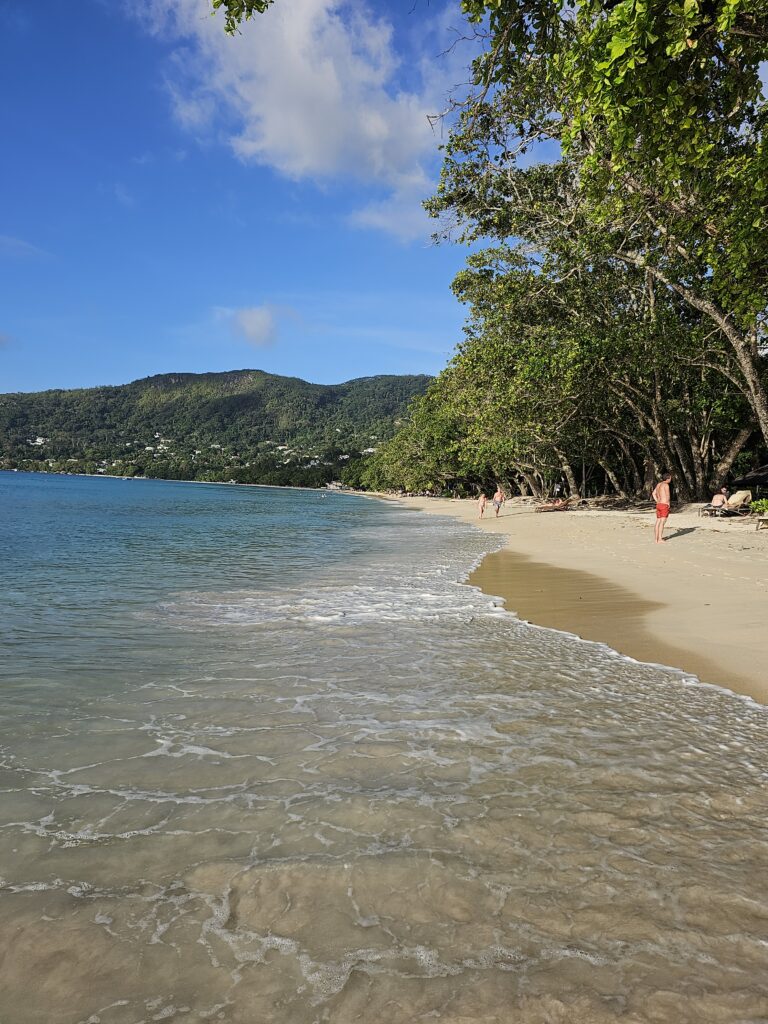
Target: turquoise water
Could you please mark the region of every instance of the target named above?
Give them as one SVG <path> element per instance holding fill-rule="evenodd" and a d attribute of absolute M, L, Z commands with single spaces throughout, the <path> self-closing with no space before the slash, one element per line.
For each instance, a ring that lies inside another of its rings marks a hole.
<path fill-rule="evenodd" d="M 750 702 L 657 666 L 639 665 L 601 646 L 525 624 L 462 581 L 495 540 L 470 527 L 344 494 L 0 473 L 0 548 L 5 585 L 0 686 L 0 1014 L 2 1023 L 125 1024 L 154 1020 L 299 1023 L 421 1021 L 544 1024 L 755 1021 L 768 1019 L 766 863 L 765 712 Z"/>
<path fill-rule="evenodd" d="M 4 513 L 0 536 L 6 592 L 5 640 L 16 654 L 2 669 L 23 686 L 32 672 L 52 681 L 66 678 L 66 686 L 109 686 L 117 658 L 121 675 L 178 659 L 178 635 L 168 630 L 158 610 L 161 600 L 182 590 L 203 594 L 225 587 L 244 587 L 264 595 L 287 586 L 306 587 L 338 565 L 386 551 L 386 541 L 376 536 L 381 516 L 372 516 L 369 502 L 320 492 L 216 486 L 192 486 L 183 483 L 1 473 L 0 502 Z"/>

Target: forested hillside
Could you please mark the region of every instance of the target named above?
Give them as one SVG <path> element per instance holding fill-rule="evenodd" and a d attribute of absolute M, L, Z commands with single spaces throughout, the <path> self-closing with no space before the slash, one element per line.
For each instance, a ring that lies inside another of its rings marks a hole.
<path fill-rule="evenodd" d="M 157 375 L 121 386 L 0 395 L 0 467 L 51 471 L 96 472 L 125 476 L 141 475 L 170 478 L 317 485 L 341 476 L 355 484 L 361 455 L 392 436 L 410 400 L 424 392 L 431 378 L 424 376 L 379 376 L 362 378 L 337 385 L 317 385 L 252 369 L 222 373 Z"/>

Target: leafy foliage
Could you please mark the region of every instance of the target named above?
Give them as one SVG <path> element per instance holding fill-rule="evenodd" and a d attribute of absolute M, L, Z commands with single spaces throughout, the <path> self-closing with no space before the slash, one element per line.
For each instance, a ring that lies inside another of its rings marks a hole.
<path fill-rule="evenodd" d="M 233 35 L 241 23 L 251 19 L 254 15 L 265 12 L 274 0 L 211 0 L 213 11 L 223 10 L 225 17 L 224 23 L 226 32 Z"/>
<path fill-rule="evenodd" d="M 413 406 L 409 422 L 367 465 L 364 478 L 372 486 L 434 491 L 488 489 L 500 480 L 510 489 L 542 495 L 563 476 L 573 494 L 587 487 L 612 490 L 625 497 L 646 492 L 661 466 L 673 467 L 679 497 L 703 497 L 721 483 L 753 434 L 749 409 L 742 393 L 719 369 L 734 363 L 729 348 L 671 293 L 656 294 L 628 268 L 609 259 L 594 260 L 589 268 L 566 263 L 567 249 L 532 260 L 513 247 L 503 246 L 473 254 L 453 287 L 470 309 L 467 338 L 448 367 Z"/>
<path fill-rule="evenodd" d="M 557 144 L 573 171 L 584 223 L 600 229 L 598 241 L 681 297 L 720 329 L 734 350 L 748 399 L 768 442 L 768 400 L 761 363 L 768 305 L 768 152 L 764 141 L 768 110 L 760 77 L 768 55 L 768 3 L 764 0 L 585 0 L 465 0 L 463 7 L 471 19 L 489 23 L 488 49 L 475 61 L 475 92 L 466 99 L 464 115 L 449 145 L 441 190 L 432 205 L 433 212 L 452 210 L 474 230 L 502 238 L 510 228 L 503 196 L 523 157 L 528 161 L 541 143 Z"/>

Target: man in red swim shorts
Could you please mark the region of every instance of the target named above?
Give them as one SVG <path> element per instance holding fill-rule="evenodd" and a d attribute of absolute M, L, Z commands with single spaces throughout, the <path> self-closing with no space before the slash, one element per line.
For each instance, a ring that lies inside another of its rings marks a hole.
<path fill-rule="evenodd" d="M 671 495 L 670 491 L 672 478 L 670 473 L 664 473 L 654 489 L 652 493 L 652 498 L 656 502 L 655 543 L 662 543 L 666 542 L 663 538 L 663 531 L 670 513 Z"/>

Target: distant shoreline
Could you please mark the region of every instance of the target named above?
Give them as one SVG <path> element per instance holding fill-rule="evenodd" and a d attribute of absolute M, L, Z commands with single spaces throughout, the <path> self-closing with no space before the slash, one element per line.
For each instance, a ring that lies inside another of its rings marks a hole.
<path fill-rule="evenodd" d="M 131 477 L 113 474 L 101 474 L 48 472 L 40 470 L 12 469 L 0 469 L 0 473 L 20 473 L 50 477 L 62 477 L 96 479 L 106 479 L 120 481 L 138 481 L 156 483 L 190 484 L 199 485 L 277 489 L 288 489 L 300 491 L 317 491 L 325 493 L 360 494 L 365 493 L 346 488 L 346 489 L 323 487 L 308 487 L 296 485 L 287 485 L 217 481 L 190 480 L 171 478 L 136 476 Z"/>
<path fill-rule="evenodd" d="M 668 529 L 669 542 L 662 546 L 653 544 L 652 511 L 577 511 L 538 515 L 519 498 L 506 503 L 499 518 L 479 519 L 474 499 L 397 498 L 401 507 L 452 517 L 506 538 L 506 549 L 488 555 L 467 581 L 490 595 L 504 598 L 508 610 L 531 622 L 600 642 L 640 661 L 667 665 L 695 675 L 704 683 L 720 686 L 768 705 L 768 531 L 756 532 L 753 521 L 699 519 L 697 506 L 684 507 L 672 515 Z"/>

